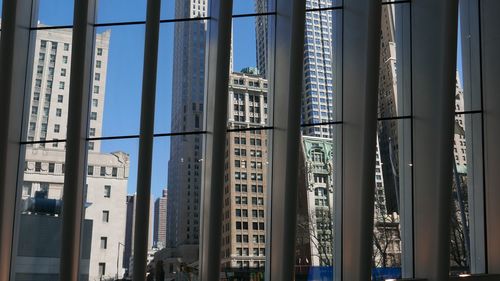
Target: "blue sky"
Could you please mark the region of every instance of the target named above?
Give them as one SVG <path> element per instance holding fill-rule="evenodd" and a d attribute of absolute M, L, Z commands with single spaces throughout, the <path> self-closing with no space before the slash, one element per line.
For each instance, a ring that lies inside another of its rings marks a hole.
<path fill-rule="evenodd" d="M 143 59 L 144 55 L 144 35 L 145 29 L 143 25 L 126 25 L 97 28 L 96 33 L 101 33 L 110 29 L 111 33 L 108 62 L 103 123 L 103 136 L 131 135 L 139 133 Z M 174 23 L 162 23 L 160 31 L 159 54 L 157 81 L 157 94 L 155 116 L 155 133 L 170 133 L 173 42 L 173 33 Z M 245 66 L 256 66 L 255 55 L 255 43 L 254 18 L 239 18 L 234 20 L 234 69 L 239 70 Z M 146 0 L 100 0 L 97 18 L 98 23 L 109 22 L 138 21 L 145 20 L 146 8 Z M 167 184 L 167 175 L 170 141 L 169 137 L 155 138 L 152 178 L 152 190 L 154 197 L 160 196 L 162 190 Z M 41 23 L 48 25 L 71 25 L 73 18 L 73 1 L 63 0 L 40 0 L 39 19 Z M 102 152 L 124 151 L 130 154 L 130 173 L 128 187 L 129 194 L 135 192 L 137 183 L 138 139 L 133 139 L 102 141 Z M 234 13 L 250 13 L 254 11 L 253 1 L 247 0 L 235 0 L 235 6 Z M 161 14 L 163 19 L 174 18 L 174 0 L 163 0 Z"/>
<path fill-rule="evenodd" d="M 138 134 L 139 130 L 143 59 L 144 53 L 144 25 L 129 25 L 127 26 L 103 27 L 97 29 L 97 34 L 111 29 L 105 104 L 103 122 L 103 136 L 110 136 Z M 162 23 L 160 33 L 156 107 L 155 114 L 155 133 L 170 133 L 173 42 L 173 33 L 174 23 Z M 245 66 L 256 66 L 255 53 L 255 37 L 254 22 L 255 18 L 238 18 L 233 21 L 233 41 L 234 69 L 239 70 Z M 116 22 L 145 20 L 146 8 L 146 0 L 99 0 L 98 22 Z M 169 155 L 170 137 L 155 138 L 152 178 L 152 192 L 154 197 L 159 196 L 167 184 L 167 174 Z M 65 0 L 40 0 L 39 20 L 46 25 L 71 25 L 73 16 L 73 1 Z M 102 152 L 124 151 L 130 154 L 130 173 L 128 187 L 129 194 L 135 192 L 137 183 L 138 139 L 133 139 L 102 141 Z M 234 13 L 254 13 L 254 0 L 234 0 Z M 163 0 L 161 11 L 162 19 L 173 18 L 174 0 Z M 461 73 L 462 57 L 458 56 L 457 66 Z M 460 44 L 458 44 L 458 55 L 461 51 Z"/>

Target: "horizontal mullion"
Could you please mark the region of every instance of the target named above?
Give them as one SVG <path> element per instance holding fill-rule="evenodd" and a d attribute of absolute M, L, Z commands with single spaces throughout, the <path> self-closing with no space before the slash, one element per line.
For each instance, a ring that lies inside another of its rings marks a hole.
<path fill-rule="evenodd" d="M 276 15 L 276 12 L 266 12 L 262 13 L 254 13 L 236 14 L 232 15 L 232 18 L 249 17 L 266 16 L 272 15 Z"/>
<path fill-rule="evenodd" d="M 457 111 L 456 110 L 455 115 L 459 115 L 474 114 L 480 114 L 484 112 L 481 110 L 470 110 L 468 111 Z"/>
<path fill-rule="evenodd" d="M 342 124 L 342 121 L 332 121 L 328 122 L 314 123 L 305 123 L 300 125 L 300 127 L 304 128 L 305 127 L 323 126 L 328 125 L 335 125 Z"/>
<path fill-rule="evenodd" d="M 73 27 L 73 25 L 61 25 L 59 26 L 43 26 L 31 27 L 30 30 L 48 30 L 65 29 L 72 29 Z"/>
<path fill-rule="evenodd" d="M 404 115 L 402 116 L 397 116 L 383 117 L 379 117 L 378 116 L 377 121 L 396 120 L 406 119 L 410 119 L 413 117 L 408 115 Z"/>
<path fill-rule="evenodd" d="M 380 3 L 383 5 L 398 4 L 410 3 L 413 1 L 409 0 L 401 0 L 397 1 L 385 2 Z"/>
<path fill-rule="evenodd" d="M 253 127 L 241 128 L 227 129 L 227 132 L 239 132 L 252 131 L 256 131 L 271 130 L 275 128 L 271 126 L 265 126 L 263 127 Z"/>
<path fill-rule="evenodd" d="M 306 13 L 309 12 L 316 12 L 336 10 L 340 10 L 343 9 L 343 6 L 334 6 L 332 7 L 328 7 L 316 8 L 306 9 Z"/>

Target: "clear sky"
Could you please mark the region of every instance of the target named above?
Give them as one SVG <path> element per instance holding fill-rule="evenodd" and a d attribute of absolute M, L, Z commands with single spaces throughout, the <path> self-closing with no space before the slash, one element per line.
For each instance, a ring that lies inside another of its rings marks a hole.
<path fill-rule="evenodd" d="M 97 34 L 110 30 L 111 34 L 106 81 L 105 100 L 103 122 L 103 136 L 134 135 L 139 133 L 142 78 L 144 51 L 144 25 L 105 26 L 96 29 Z M 160 31 L 159 54 L 157 81 L 157 94 L 155 116 L 155 133 L 170 133 L 173 42 L 174 23 L 162 23 Z M 255 31 L 254 22 L 255 18 L 236 18 L 233 23 L 234 35 L 233 41 L 234 63 L 234 69 L 239 70 L 245 66 L 256 66 L 255 53 Z M 146 0 L 100 0 L 98 9 L 97 22 L 101 23 L 145 20 L 146 10 Z M 167 184 L 168 166 L 170 141 L 169 137 L 155 138 L 152 183 L 153 196 L 158 197 Z M 73 18 L 73 1 L 65 0 L 41 0 L 39 10 L 39 21 L 46 25 L 71 25 Z M 133 139 L 102 141 L 101 152 L 111 152 L 120 150 L 130 154 L 130 173 L 128 187 L 128 193 L 135 193 L 137 183 L 138 139 Z M 234 13 L 254 13 L 254 1 L 248 0 L 234 0 Z M 174 17 L 174 0 L 163 0 L 161 11 L 162 19 L 169 19 Z"/>
<path fill-rule="evenodd" d="M 144 51 L 144 25 L 123 25 L 97 28 L 97 34 L 109 30 L 111 34 L 106 82 L 106 93 L 103 122 L 103 136 L 134 135 L 139 133 L 142 74 Z M 159 55 L 157 81 L 157 94 L 155 116 L 155 133 L 170 133 L 173 44 L 173 33 L 174 23 L 162 23 L 160 32 Z M 233 21 L 233 50 L 234 70 L 239 70 L 244 67 L 256 65 L 255 52 L 255 38 L 254 17 L 248 18 L 238 18 Z M 145 20 L 146 10 L 146 0 L 99 0 L 98 16 L 98 23 L 111 22 L 138 21 Z M 170 137 L 155 138 L 152 183 L 153 197 L 159 196 L 167 184 Z M 40 0 L 39 17 L 40 22 L 47 25 L 71 25 L 73 16 L 73 1 L 67 0 Z M 138 139 L 102 141 L 101 152 L 111 152 L 120 150 L 130 154 L 130 173 L 128 187 L 128 193 L 134 193 L 136 189 L 138 160 Z M 254 13 L 254 0 L 234 0 L 234 14 Z M 174 0 L 163 0 L 161 11 L 162 19 L 174 18 Z M 459 54 L 457 64 L 461 76 L 462 62 Z M 458 45 L 458 54 L 462 53 L 459 43 Z"/>

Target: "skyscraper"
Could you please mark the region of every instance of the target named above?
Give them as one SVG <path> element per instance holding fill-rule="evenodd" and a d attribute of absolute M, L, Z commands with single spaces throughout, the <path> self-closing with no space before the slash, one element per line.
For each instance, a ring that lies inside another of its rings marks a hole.
<path fill-rule="evenodd" d="M 167 189 L 162 190 L 162 196 L 156 199 L 154 203 L 154 220 L 153 241 L 153 246 L 160 249 L 166 246 L 166 242 L 167 220 Z"/>
<path fill-rule="evenodd" d="M 182 245 L 190 245 L 197 248 L 199 237 L 199 215 L 201 174 L 202 136 L 196 135 L 192 136 L 171 137 L 170 157 L 168 167 L 168 209 L 167 242 L 170 247 L 176 247 Z M 203 117 L 204 87 L 205 77 L 204 71 L 205 53 L 205 43 L 207 24 L 203 21 L 188 21 L 175 23 L 174 40 L 174 54 L 172 94 L 172 110 L 171 127 L 173 132 L 202 131 Z M 176 0 L 175 5 L 175 18 L 202 17 L 207 15 L 208 0 Z"/>

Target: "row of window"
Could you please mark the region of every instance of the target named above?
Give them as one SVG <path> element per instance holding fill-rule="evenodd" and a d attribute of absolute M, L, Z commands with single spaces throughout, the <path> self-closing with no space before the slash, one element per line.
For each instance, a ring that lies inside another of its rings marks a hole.
<path fill-rule="evenodd" d="M 244 196 L 236 196 L 235 199 L 236 204 L 248 205 L 248 197 Z M 264 198 L 262 197 L 252 197 L 252 205 L 256 205 L 263 206 L 264 204 Z"/>
<path fill-rule="evenodd" d="M 233 177 L 237 180 L 247 180 L 247 173 L 245 172 L 235 172 L 235 177 Z M 263 174 L 259 173 L 251 173 L 251 180 L 263 181 Z"/>
<path fill-rule="evenodd" d="M 246 145 L 247 143 L 246 138 L 244 137 L 235 137 L 234 140 L 234 144 L 239 144 Z M 262 140 L 260 139 L 250 138 L 250 145 L 262 146 Z"/>
<path fill-rule="evenodd" d="M 116 167 L 111 167 L 111 174 L 109 174 L 109 167 L 102 166 L 100 167 L 89 165 L 87 169 L 87 175 L 91 176 L 96 175 L 98 174 L 96 172 L 95 174 L 95 169 L 98 169 L 99 173 L 99 176 L 107 176 L 111 175 L 113 177 L 117 177 L 118 172 L 118 168 Z"/>
<path fill-rule="evenodd" d="M 252 229 L 255 230 L 265 230 L 265 223 L 263 222 L 252 222 Z M 236 229 L 239 230 L 248 230 L 248 222 L 243 222 L 237 221 L 236 224 Z"/>
<path fill-rule="evenodd" d="M 247 150 L 245 149 L 235 148 L 234 151 L 234 155 L 239 156 L 246 156 L 247 154 Z M 262 150 L 250 150 L 250 156 L 255 157 L 262 157 Z"/>
<path fill-rule="evenodd" d="M 245 80 L 241 78 L 239 79 L 233 79 L 233 85 L 245 85 Z M 248 84 L 248 86 L 253 87 L 262 87 L 259 85 L 261 85 L 259 81 L 250 81 L 249 79 Z M 268 88 L 268 83 L 265 82 L 261 84 L 263 88 Z"/>
<path fill-rule="evenodd" d="M 248 217 L 248 209 L 235 209 L 235 213 L 236 217 Z M 261 217 L 259 218 L 264 218 L 264 210 L 251 210 L 252 212 L 252 217 L 254 218 L 256 218 Z"/>
<path fill-rule="evenodd" d="M 249 248 L 243 248 L 237 247 L 236 250 L 238 256 L 249 256 Z M 253 248 L 253 256 L 265 256 L 265 248 Z"/>
<path fill-rule="evenodd" d="M 241 243 L 248 243 L 249 241 L 249 235 L 245 234 L 241 235 L 242 234 L 237 234 L 236 237 L 236 242 Z M 265 235 L 253 235 L 252 238 L 253 236 L 252 242 L 255 243 L 265 243 Z"/>
<path fill-rule="evenodd" d="M 248 185 L 246 184 L 235 184 L 235 192 L 248 192 L 248 188 L 247 190 Z M 263 193 L 263 185 L 251 185 L 251 192 L 257 193 L 255 192 L 262 193 Z"/>

